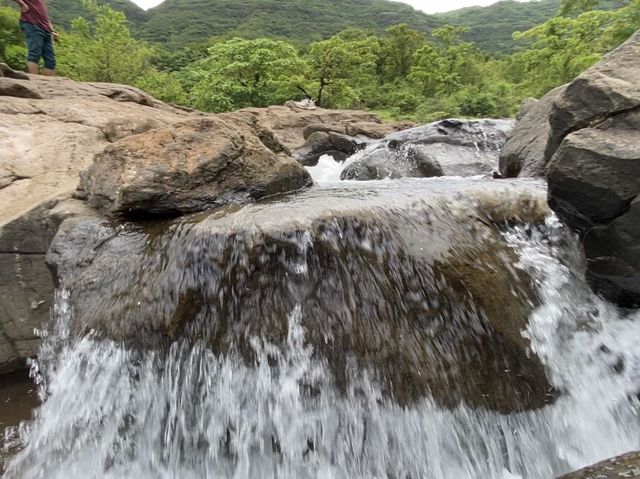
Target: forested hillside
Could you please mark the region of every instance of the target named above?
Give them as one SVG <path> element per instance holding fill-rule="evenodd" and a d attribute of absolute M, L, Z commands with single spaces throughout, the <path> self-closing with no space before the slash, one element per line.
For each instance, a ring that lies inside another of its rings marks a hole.
<path fill-rule="evenodd" d="M 349 27 L 368 29 L 380 32 L 392 24 L 405 23 L 419 30 L 427 31 L 439 24 L 432 17 L 416 10 L 406 4 L 384 0 L 168 0 L 148 12 L 150 19 L 142 28 L 141 36 L 146 39 L 181 45 L 215 35 L 239 36 L 245 38 L 272 37 L 307 42 L 325 39 Z"/>
<path fill-rule="evenodd" d="M 515 0 L 504 0 L 487 7 L 470 7 L 442 14 L 428 15 L 405 4 L 386 0 L 166 0 L 158 6 L 146 12 L 129 0 L 101 0 L 100 2 L 125 13 L 135 37 L 176 47 L 204 41 L 213 36 L 252 38 L 264 37 L 286 39 L 302 44 L 328 38 L 347 28 L 369 29 L 376 33 L 382 33 L 387 26 L 403 23 L 417 30 L 428 32 L 445 24 L 470 28 L 463 38 L 474 43 L 483 51 L 501 54 L 510 54 L 522 47 L 523 42 L 513 42 L 513 32 L 527 30 L 546 21 L 557 14 L 562 0 L 534 0 L 530 2 L 519 2 Z M 55 24 L 68 28 L 73 18 L 88 16 L 80 0 L 48 0 L 48 6 Z M 619 8 L 625 0 L 605 0 L 599 8 Z M 14 0 L 0 0 L 0 4 L 15 5 Z"/>
<path fill-rule="evenodd" d="M 65 27 L 69 27 L 73 18 L 80 17 L 88 18 L 88 12 L 83 6 L 81 0 L 46 0 L 48 10 L 54 24 Z M 101 0 L 99 3 L 107 4 L 117 10 L 124 12 L 131 25 L 139 26 L 145 22 L 148 18 L 145 11 L 129 0 Z M 15 0 L 0 0 L 0 5 L 10 6 L 17 9 Z"/>
<path fill-rule="evenodd" d="M 469 7 L 441 14 L 435 15 L 436 19 L 444 24 L 469 27 L 469 31 L 465 35 L 465 39 L 474 43 L 483 50 L 492 53 L 512 53 L 523 45 L 513 41 L 512 34 L 517 31 L 524 31 L 545 22 L 557 14 L 563 0 L 535 0 L 528 2 L 524 2 L 513 0 L 504 0 L 486 7 Z M 600 3 L 596 8 L 611 9 L 620 7 L 626 2 L 619 0 L 607 0 Z"/>

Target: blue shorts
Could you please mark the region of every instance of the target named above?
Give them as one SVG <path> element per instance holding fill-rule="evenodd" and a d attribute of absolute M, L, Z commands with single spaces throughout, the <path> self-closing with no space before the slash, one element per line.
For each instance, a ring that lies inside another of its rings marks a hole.
<path fill-rule="evenodd" d="M 20 22 L 20 27 L 25 36 L 28 50 L 27 60 L 30 62 L 38 64 L 43 57 L 44 61 L 44 65 L 46 69 L 54 70 L 56 66 L 56 61 L 53 46 L 53 41 L 51 33 L 36 25 L 25 22 Z"/>

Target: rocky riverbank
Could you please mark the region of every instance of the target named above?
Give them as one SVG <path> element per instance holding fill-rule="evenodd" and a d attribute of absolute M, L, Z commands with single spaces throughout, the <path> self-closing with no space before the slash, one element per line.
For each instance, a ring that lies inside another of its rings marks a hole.
<path fill-rule="evenodd" d="M 292 105 L 259 109 L 248 109 L 226 115 L 209 115 L 181 110 L 159 102 L 140 90 L 122 85 L 76 82 L 63 78 L 30 77 L 4 68 L 0 86 L 0 231 L 0 373 L 23 367 L 25 358 L 35 355 L 40 341 L 34 332 L 48 319 L 56 281 L 49 273 L 44 257 L 61 222 L 68 217 L 95 215 L 92 206 L 107 212 L 174 215 L 178 212 L 198 210 L 223 203 L 252 200 L 260 196 L 309 186 L 309 175 L 290 155 L 290 150 L 304 143 L 304 130 L 309 127 L 330 129 L 373 138 L 395 131 L 404 125 L 385 124 L 374 114 L 356 111 L 302 110 Z M 161 155 L 165 162 L 159 170 L 149 160 Z M 76 191 L 81 172 L 86 170 L 80 191 Z M 173 193 L 168 201 L 160 199 L 167 190 Z M 157 206 L 140 210 L 143 202 Z M 137 162 L 137 173 L 133 175 L 133 161 Z M 89 198 L 88 203 L 75 198 Z"/>

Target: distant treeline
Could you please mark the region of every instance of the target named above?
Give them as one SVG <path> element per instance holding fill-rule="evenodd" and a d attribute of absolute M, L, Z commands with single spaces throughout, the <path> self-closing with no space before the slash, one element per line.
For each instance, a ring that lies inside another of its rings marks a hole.
<path fill-rule="evenodd" d="M 80 80 L 126 83 L 140 87 L 162 100 L 207 111 L 227 111 L 252 106 L 266 106 L 300 98 L 305 92 L 321 106 L 337 108 L 364 108 L 378 111 L 389 117 L 427 121 L 454 116 L 512 117 L 525 97 L 539 97 L 556 86 L 568 82 L 624 40 L 640 26 L 640 0 L 636 0 L 614 10 L 593 10 L 594 0 L 567 0 L 561 14 L 525 32 L 514 34 L 515 40 L 522 42 L 523 49 L 509 56 L 492 56 L 465 39 L 466 28 L 449 25 L 433 29 L 429 35 L 401 23 L 388 27 L 384 33 L 350 28 L 328 39 L 305 44 L 267 38 L 252 39 L 215 37 L 206 42 L 172 50 L 133 38 L 125 14 L 90 0 L 82 0 L 88 18 L 75 18 L 68 30 L 62 32 L 57 49 L 61 74 Z M 24 66 L 24 52 L 15 9 L 0 7 L 0 56 L 15 67 Z"/>

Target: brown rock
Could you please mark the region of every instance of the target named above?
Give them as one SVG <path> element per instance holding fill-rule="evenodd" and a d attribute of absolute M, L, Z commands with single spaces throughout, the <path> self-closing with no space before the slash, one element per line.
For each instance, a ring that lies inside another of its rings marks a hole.
<path fill-rule="evenodd" d="M 0 96 L 6 96 L 24 98 L 40 99 L 43 98 L 37 87 L 30 83 L 23 80 L 18 80 L 5 77 L 0 77 Z"/>
<path fill-rule="evenodd" d="M 0 62 L 0 77 L 4 77 L 23 80 L 29 80 L 29 75 L 21 71 L 14 70 L 6 64 Z"/>
<path fill-rule="evenodd" d="M 0 335 L 3 339 L 0 345 L 0 371 L 7 371 L 24 366 L 24 358 L 35 355 L 39 341 L 33 331 L 48 319 L 54 284 L 44 261 L 44 256 L 60 222 L 67 217 L 92 214 L 79 202 L 68 199 L 78 184 L 80 171 L 89 166 L 94 156 L 114 139 L 170 124 L 183 118 L 185 114 L 153 100 L 153 106 L 149 106 L 149 96 L 127 86 L 79 83 L 63 78 L 33 76 L 30 81 L 0 78 L 1 82 L 24 85 L 40 93 L 37 99 L 4 95 L 0 104 Z"/>
<path fill-rule="evenodd" d="M 218 117 L 190 120 L 176 125 L 125 138 L 109 146 L 97 156 L 81 182 L 80 189 L 85 191 L 91 205 L 109 214 L 142 215 L 174 215 L 204 210 L 227 203 L 241 202 L 272 194 L 296 190 L 311 184 L 310 175 L 297 162 L 284 155 L 278 156 L 263 144 L 251 129 Z"/>

